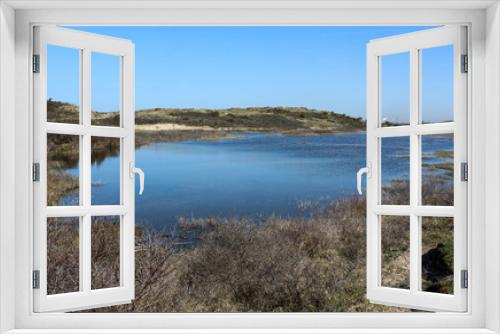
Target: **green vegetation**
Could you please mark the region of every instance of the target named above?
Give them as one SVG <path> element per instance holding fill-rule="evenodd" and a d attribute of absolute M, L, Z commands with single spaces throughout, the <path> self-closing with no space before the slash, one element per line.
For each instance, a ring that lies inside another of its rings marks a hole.
<path fill-rule="evenodd" d="M 440 158 L 453 159 L 454 155 L 454 152 L 452 151 L 440 150 L 442 151 L 437 151 L 433 154 L 437 157 Z"/>
<path fill-rule="evenodd" d="M 213 129 L 221 129 L 238 132 L 258 131 L 291 133 L 316 132 L 321 133 L 325 132 L 354 131 L 364 129 L 365 124 L 362 119 L 332 112 L 322 111 L 300 107 L 254 107 L 250 108 L 233 108 L 216 110 L 210 109 L 164 109 L 160 108 L 141 110 L 136 113 L 136 125 L 167 123 L 198 127 L 209 127 Z"/>
<path fill-rule="evenodd" d="M 436 292 L 453 294 L 453 249 L 454 225 L 453 218 L 431 217 L 424 217 L 422 220 L 422 251 L 424 255 L 422 257 L 422 287 L 424 291 Z"/>
<path fill-rule="evenodd" d="M 422 166 L 428 169 L 436 169 L 449 171 L 453 171 L 454 167 L 453 162 L 449 162 L 445 163 L 426 163 L 422 164 Z"/>
<path fill-rule="evenodd" d="M 135 113 L 136 135 L 136 142 L 138 146 L 157 141 L 174 141 L 225 138 L 239 132 L 270 132 L 291 135 L 315 135 L 358 131 L 365 130 L 365 122 L 360 118 L 355 118 L 342 114 L 299 107 L 262 107 L 258 108 L 198 109 L 185 109 L 159 108 L 139 110 Z M 52 122 L 73 123 L 79 123 L 79 112 L 77 106 L 59 101 L 48 100 L 47 107 L 47 119 Z M 92 112 L 92 125 L 117 126 L 119 122 L 119 116 L 117 112 Z"/>

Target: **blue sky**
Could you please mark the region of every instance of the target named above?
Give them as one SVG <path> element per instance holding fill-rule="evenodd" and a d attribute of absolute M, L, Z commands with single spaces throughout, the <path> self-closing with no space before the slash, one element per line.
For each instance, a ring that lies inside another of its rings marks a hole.
<path fill-rule="evenodd" d="M 136 108 L 169 107 L 217 108 L 259 106 L 301 106 L 344 113 L 357 117 L 365 117 L 366 69 L 366 44 L 372 39 L 424 29 L 423 27 L 80 27 L 72 28 L 133 40 L 136 52 Z M 427 79 L 422 99 L 429 119 L 447 119 L 451 111 L 451 81 L 448 77 L 451 69 L 447 56 L 447 50 L 438 50 L 426 58 L 423 74 Z M 74 65 L 76 57 L 63 52 L 54 51 L 49 54 L 48 96 L 52 98 L 74 103 L 78 101 L 78 72 Z M 93 60 L 93 109 L 101 111 L 116 110 L 118 103 L 117 76 L 118 66 L 113 57 L 96 55 Z M 399 70 L 405 66 L 404 57 L 399 57 L 387 71 L 384 81 L 387 118 L 398 121 L 405 121 L 407 109 L 406 80 Z"/>

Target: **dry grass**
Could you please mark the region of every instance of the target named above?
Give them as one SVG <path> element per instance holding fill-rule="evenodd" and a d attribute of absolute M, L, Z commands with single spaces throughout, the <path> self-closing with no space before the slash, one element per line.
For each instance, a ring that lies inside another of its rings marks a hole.
<path fill-rule="evenodd" d="M 47 241 L 48 245 L 47 254 L 47 290 L 48 294 L 52 294 L 79 291 L 79 223 L 78 218 L 49 218 L 47 221 Z"/>
<path fill-rule="evenodd" d="M 48 172 L 47 193 L 47 203 L 49 206 L 58 205 L 64 196 L 71 194 L 76 194 L 79 189 L 79 183 L 78 178 L 72 175 L 60 168 L 56 168 L 50 165 Z"/>
<path fill-rule="evenodd" d="M 197 241 L 192 248 L 180 248 L 176 241 L 157 231 L 138 227 L 136 238 L 136 299 L 130 304 L 94 310 L 101 312 L 334 312 L 410 311 L 371 304 L 365 299 L 366 279 L 366 243 L 365 200 L 360 196 L 336 201 L 317 211 L 309 219 L 270 217 L 262 223 L 237 218 L 185 220 L 180 221 L 180 228 Z M 437 218 L 427 226 L 426 257 L 434 251 L 433 261 L 426 261 L 424 288 L 433 291 L 448 292 L 452 276 L 449 270 L 449 251 L 443 244 L 449 244 L 450 238 L 442 235 L 442 222 Z M 49 269 L 49 275 L 55 275 L 50 290 L 59 292 L 77 279 L 78 271 L 67 263 L 73 263 L 77 254 L 70 251 L 74 248 L 76 230 L 60 224 L 49 242 L 49 252 L 53 265 Z M 99 221 L 92 236 L 94 245 L 92 267 L 101 286 L 113 286 L 119 267 L 116 255 L 117 243 L 117 225 Z M 407 250 L 400 246 L 405 235 L 396 224 L 388 239 L 390 250 L 385 256 L 386 269 L 401 268 L 401 254 Z M 392 278 L 401 287 L 405 282 L 399 277 Z"/>
<path fill-rule="evenodd" d="M 187 249 L 176 247 L 175 242 L 158 232 L 142 229 L 137 231 L 136 260 L 136 298 L 131 304 L 96 310 L 110 312 L 302 312 L 405 311 L 371 304 L 365 299 L 365 227 L 364 214 L 365 202 L 362 197 L 337 201 L 318 211 L 311 219 L 270 217 L 264 222 L 257 224 L 250 220 L 230 218 L 216 219 L 185 220 L 181 222 L 181 229 L 195 231 L 197 245 Z M 111 272 L 115 270 L 111 267 L 106 269 Z"/>

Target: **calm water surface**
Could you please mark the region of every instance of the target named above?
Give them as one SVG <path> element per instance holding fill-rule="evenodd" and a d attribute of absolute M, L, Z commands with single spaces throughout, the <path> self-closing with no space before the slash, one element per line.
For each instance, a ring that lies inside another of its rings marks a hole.
<path fill-rule="evenodd" d="M 286 216 L 304 214 L 303 204 L 311 203 L 321 204 L 345 196 L 352 196 L 356 191 L 356 171 L 365 165 L 366 151 L 365 133 L 344 134 L 327 136 L 285 136 L 253 133 L 242 135 L 242 138 L 213 141 L 190 141 L 175 143 L 158 143 L 147 145 L 136 150 L 136 163 L 146 174 L 144 195 L 136 197 L 136 222 L 168 230 L 174 228 L 178 217 L 239 216 L 256 217 L 274 215 Z M 117 204 L 119 200 L 119 178 L 117 174 L 118 157 L 109 157 L 101 163 L 92 165 L 93 204 Z M 408 138 L 390 138 L 383 159 L 388 162 L 383 173 L 384 182 L 408 177 Z M 452 137 L 433 137 L 426 140 L 427 146 L 439 151 L 452 149 Z M 440 161 L 428 155 L 427 161 Z"/>

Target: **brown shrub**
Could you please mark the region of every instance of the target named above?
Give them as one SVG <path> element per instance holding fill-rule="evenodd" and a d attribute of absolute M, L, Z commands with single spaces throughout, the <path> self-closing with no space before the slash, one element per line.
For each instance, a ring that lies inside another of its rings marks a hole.
<path fill-rule="evenodd" d="M 136 258 L 136 298 L 131 304 L 93 310 L 101 312 L 299 312 L 318 311 L 328 312 L 359 311 L 404 311 L 399 309 L 370 304 L 365 297 L 365 198 L 354 197 L 337 201 L 318 211 L 309 218 L 292 218 L 270 217 L 263 222 L 233 218 L 186 220 L 181 221 L 181 228 L 195 231 L 198 240 L 191 248 L 182 248 L 176 245 L 176 241 L 156 231 L 141 228 L 137 229 Z M 104 269 L 112 280 L 116 268 L 114 263 Z"/>
<path fill-rule="evenodd" d="M 312 214 L 306 217 L 285 218 L 273 216 L 257 221 L 241 218 L 179 219 L 179 239 L 142 227 L 136 227 L 136 299 L 130 304 L 94 310 L 100 312 L 300 312 L 314 311 L 333 312 L 356 311 L 405 311 L 399 309 L 370 304 L 365 297 L 366 283 L 366 203 L 364 197 L 355 197 L 335 201 L 322 208 L 316 208 Z M 58 218 L 48 223 L 48 293 L 79 291 L 79 249 L 78 222 Z M 424 271 L 423 284 L 426 291 L 452 292 L 453 242 L 450 231 L 453 225 L 435 217 L 428 226 L 423 259 Z M 92 288 L 116 286 L 119 281 L 119 224 L 100 218 L 92 221 Z M 389 281 L 399 286 L 405 286 L 404 256 L 408 251 L 405 241 L 408 237 L 406 228 L 400 224 L 391 224 L 382 248 L 390 250 L 384 257 L 382 270 L 389 275 Z M 180 245 L 182 240 L 192 242 L 191 248 Z M 443 189 L 448 199 L 452 188 Z M 393 190 L 403 188 L 394 185 Z M 397 190 L 392 194 L 397 198 Z"/>

